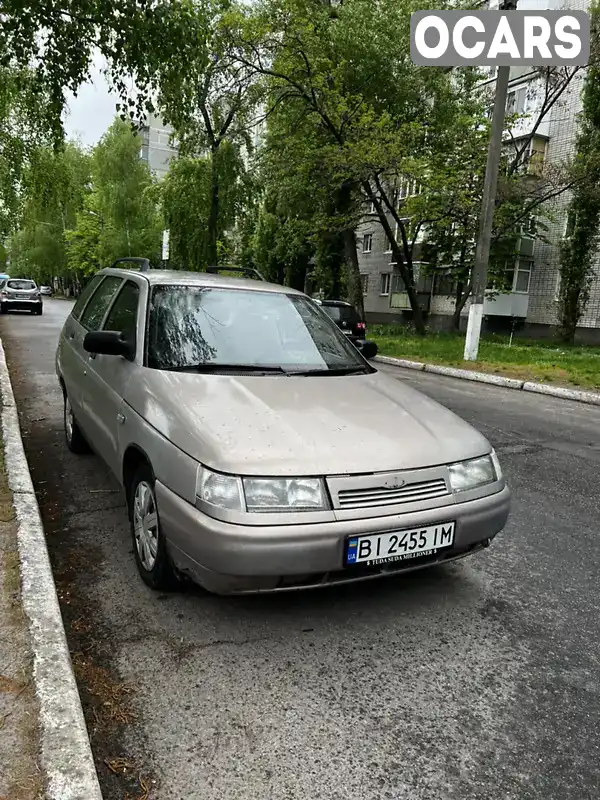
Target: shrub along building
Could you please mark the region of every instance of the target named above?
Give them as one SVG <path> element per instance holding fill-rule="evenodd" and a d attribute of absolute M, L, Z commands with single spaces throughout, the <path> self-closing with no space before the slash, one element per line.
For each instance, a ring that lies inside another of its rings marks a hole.
<path fill-rule="evenodd" d="M 506 115 L 520 115 L 505 141 L 506 148 L 514 148 L 525 142 L 528 153 L 528 169 L 539 175 L 543 171 L 548 186 L 556 182 L 556 196 L 549 190 L 549 198 L 520 228 L 514 245 L 513 256 L 507 260 L 502 285 L 491 286 L 484 305 L 486 329 L 498 331 L 516 329 L 536 337 L 553 336 L 558 324 L 560 242 L 568 234 L 567 211 L 570 195 L 560 185 L 559 173 L 565 174 L 564 165 L 574 155 L 585 70 L 573 69 L 550 76 L 532 68 L 520 68 L 511 71 Z M 393 259 L 390 245 L 371 204 L 366 204 L 364 217 L 357 232 L 358 253 L 367 321 L 379 323 L 402 323 L 411 319 L 412 313 L 398 268 Z M 428 326 L 435 329 L 450 329 L 456 305 L 456 283 L 450 271 L 446 275 L 430 268 L 426 228 L 418 233 L 413 254 L 416 284 L 421 307 L 425 313 Z M 588 304 L 578 327 L 577 338 L 582 341 L 600 342 L 600 254 Z M 399 180 L 398 202 L 400 207 L 408 197 L 427 190 L 414 178 Z M 558 0 L 523 0 L 518 8 L 559 8 Z M 571 9 L 588 10 L 588 0 L 573 0 Z M 469 304 L 467 300 L 460 316 L 460 327 L 465 328 Z M 557 101 L 551 101 L 558 87 L 560 91 Z M 493 87 L 493 75 L 487 83 Z"/>

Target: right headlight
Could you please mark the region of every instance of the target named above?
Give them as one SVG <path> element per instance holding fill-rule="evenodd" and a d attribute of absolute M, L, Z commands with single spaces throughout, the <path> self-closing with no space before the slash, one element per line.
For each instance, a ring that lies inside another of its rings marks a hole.
<path fill-rule="evenodd" d="M 329 504 L 323 478 L 276 478 L 246 477 L 242 479 L 238 476 L 214 472 L 201 465 L 198 469 L 196 488 L 196 496 L 200 501 L 220 509 L 253 513 L 274 513 L 322 511 L 329 509 Z"/>
<path fill-rule="evenodd" d="M 451 487 L 454 492 L 460 492 L 473 489 L 478 488 L 487 484 L 496 482 L 501 479 L 502 474 L 496 454 L 493 451 L 490 455 L 452 464 L 448 466 Z"/>

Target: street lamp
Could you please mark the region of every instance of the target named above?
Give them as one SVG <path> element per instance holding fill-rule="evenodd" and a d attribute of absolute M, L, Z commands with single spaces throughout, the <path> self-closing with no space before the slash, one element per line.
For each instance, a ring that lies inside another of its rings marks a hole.
<path fill-rule="evenodd" d="M 510 66 L 499 66 L 497 72 L 495 95 L 480 216 L 480 224 L 473 271 L 472 299 L 470 304 L 464 352 L 464 361 L 477 361 L 483 315 L 494 214 L 498 175 L 502 145 L 507 94 L 510 71 Z M 501 0 L 499 11 L 508 11 L 517 9 L 517 0 Z"/>

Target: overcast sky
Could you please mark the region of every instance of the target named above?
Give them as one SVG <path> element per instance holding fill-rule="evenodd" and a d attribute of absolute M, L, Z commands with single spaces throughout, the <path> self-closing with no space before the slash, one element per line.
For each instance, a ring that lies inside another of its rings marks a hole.
<path fill-rule="evenodd" d="M 115 105 L 118 101 L 117 94 L 109 94 L 109 86 L 101 71 L 103 64 L 101 58 L 97 57 L 92 68 L 91 81 L 81 86 L 76 97 L 68 96 L 68 109 L 64 117 L 65 130 L 68 138 L 79 139 L 84 146 L 91 146 L 95 145 L 112 122 L 116 113 Z"/>

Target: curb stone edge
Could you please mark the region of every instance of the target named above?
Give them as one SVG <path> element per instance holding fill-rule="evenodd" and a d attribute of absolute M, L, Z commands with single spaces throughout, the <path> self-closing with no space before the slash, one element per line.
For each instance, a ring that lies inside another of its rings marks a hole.
<path fill-rule="evenodd" d="M 488 373 L 484 373 L 444 366 L 412 361 L 386 356 L 378 356 L 372 360 L 383 363 L 403 368 L 433 373 L 470 381 L 495 385 L 527 392 L 547 395 L 591 405 L 600 406 L 600 394 L 591 392 L 546 384 L 519 380 Z"/>
<path fill-rule="evenodd" d="M 30 642 L 33 654 L 33 678 L 39 709 L 41 747 L 40 756 L 47 800 L 103 800 L 73 669 L 46 543 L 44 528 L 23 445 L 18 414 L 2 341 L 0 339 L 0 390 L 2 397 L 2 427 L 5 467 L 16 516 L 21 578 L 21 600 L 29 625 Z"/>

